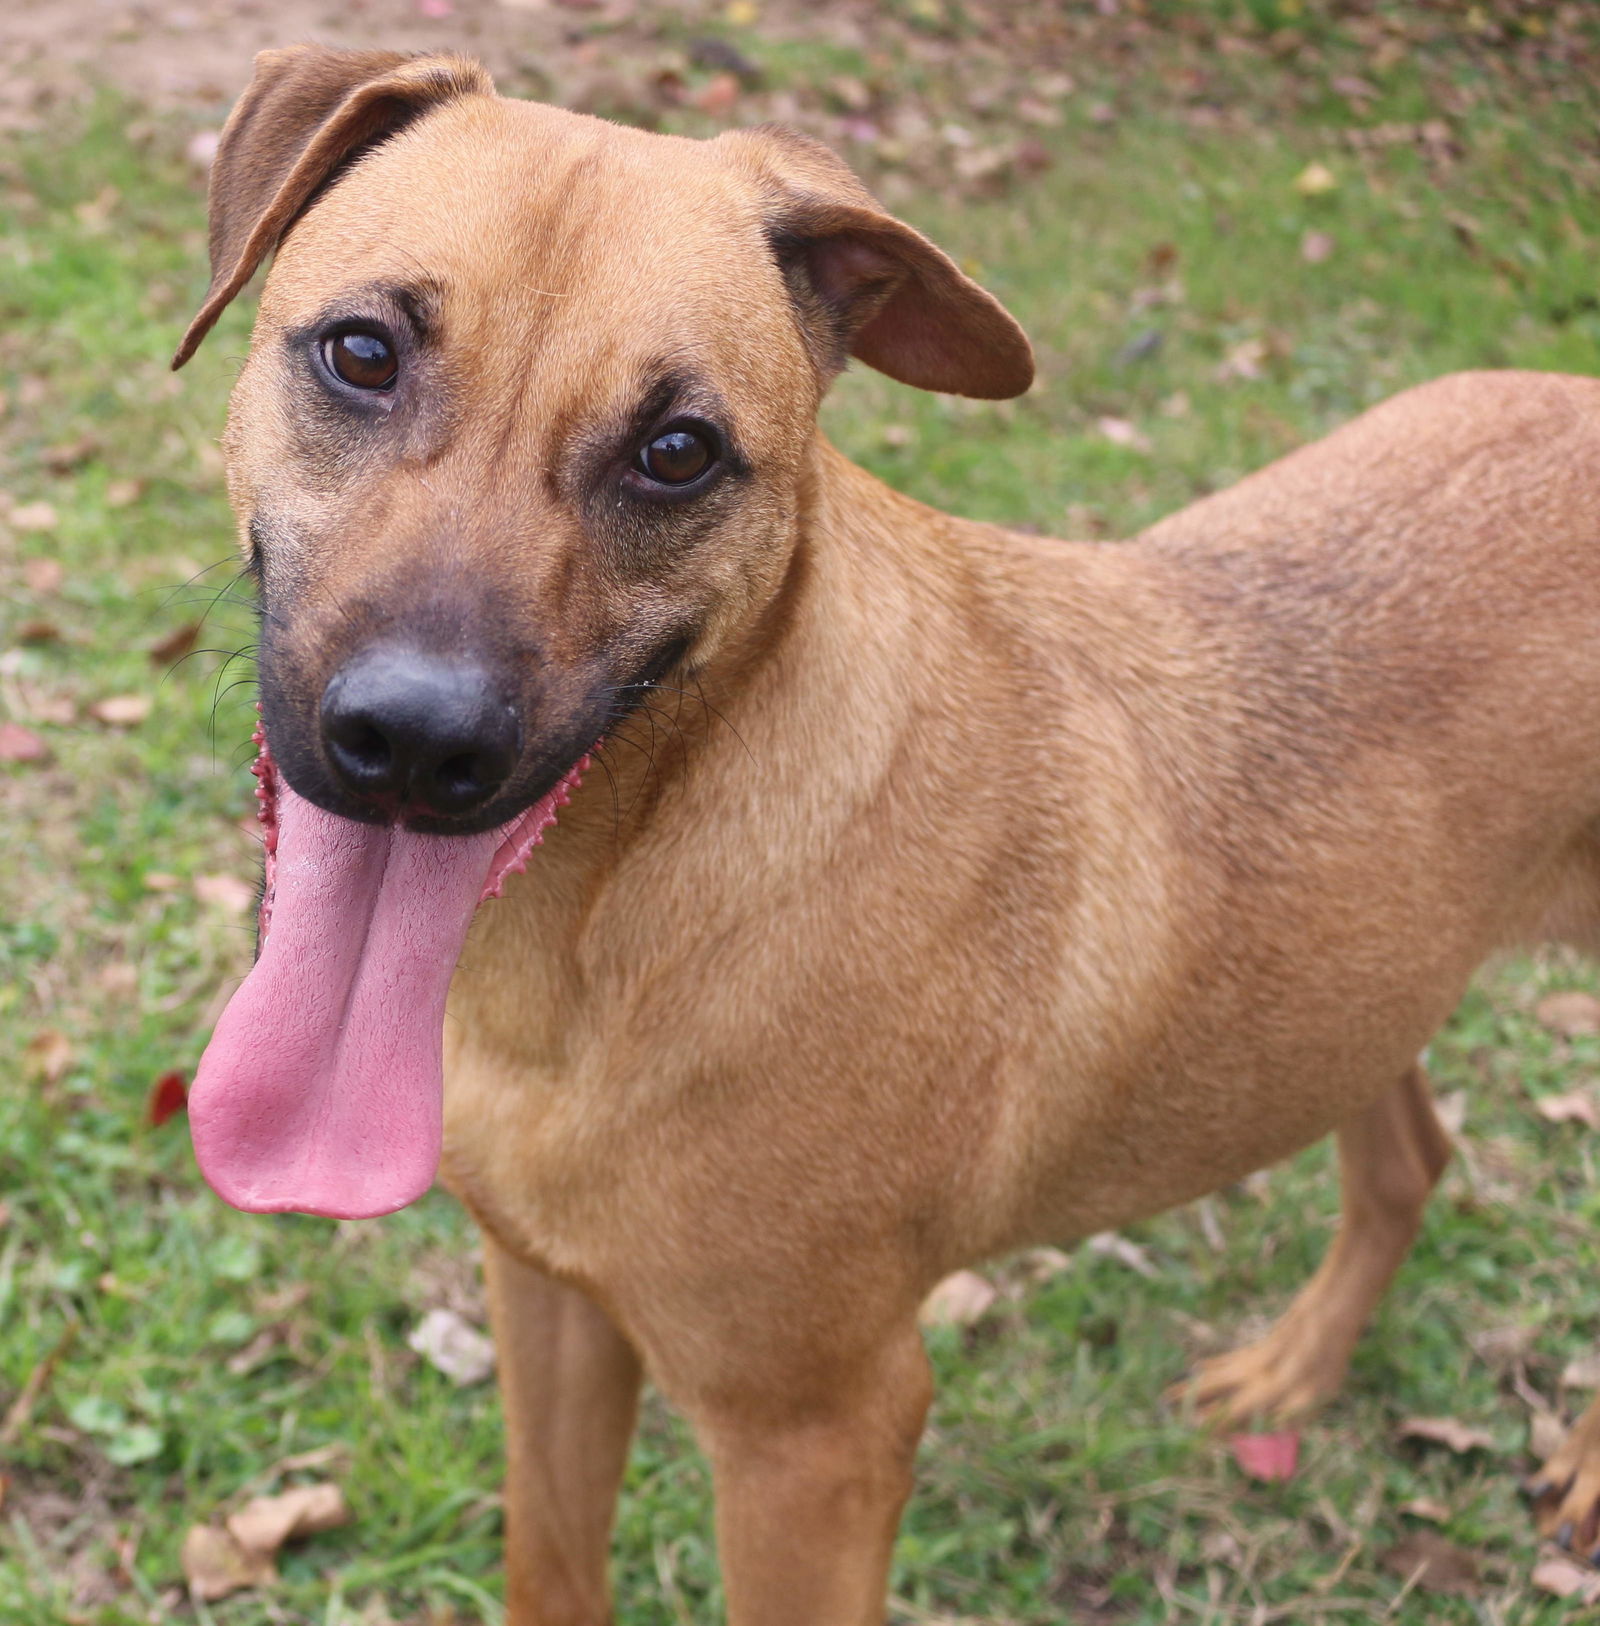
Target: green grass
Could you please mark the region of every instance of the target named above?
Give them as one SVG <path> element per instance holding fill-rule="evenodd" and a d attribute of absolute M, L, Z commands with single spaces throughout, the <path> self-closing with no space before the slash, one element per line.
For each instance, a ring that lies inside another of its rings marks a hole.
<path fill-rule="evenodd" d="M 249 875 L 248 691 L 218 653 L 164 669 L 148 650 L 202 610 L 234 570 L 214 440 L 249 318 L 237 309 L 179 379 L 165 363 L 202 286 L 202 199 L 181 155 L 185 131 L 106 104 L 16 148 L 0 169 L 0 483 L 16 504 L 52 503 L 53 529 L 0 525 L 0 710 L 46 737 L 54 762 L 0 768 L 0 1409 L 76 1328 L 6 1457 L 0 1520 L 0 1623 L 41 1626 L 197 1618 L 179 1589 L 178 1547 L 186 1526 L 309 1471 L 341 1480 L 356 1520 L 284 1555 L 282 1586 L 197 1611 L 220 1626 L 497 1620 L 500 1424 L 492 1389 L 457 1390 L 408 1351 L 404 1337 L 426 1306 L 477 1306 L 471 1227 L 442 1195 L 381 1223 L 243 1217 L 199 1184 L 180 1121 L 148 1129 L 143 1104 L 154 1078 L 196 1061 L 221 987 L 248 963 L 246 919 L 195 899 L 195 876 Z M 991 406 L 916 395 L 868 373 L 851 374 L 826 410 L 836 440 L 889 481 L 936 505 L 1046 531 L 1117 535 L 1230 480 L 1403 386 L 1461 366 L 1537 366 L 1600 374 L 1593 92 L 1574 69 L 1509 73 L 1493 54 L 1452 36 L 1376 70 L 1321 9 L 1263 0 L 1236 29 L 1252 55 L 1202 54 L 1220 125 L 1171 88 L 1200 49 L 1174 5 L 1145 8 L 1163 27 L 1133 65 L 1085 60 L 1059 126 L 1040 128 L 1052 165 L 997 195 L 943 195 L 914 160 L 875 175 L 908 216 L 976 268 L 1032 331 L 1042 384 L 1021 402 Z M 1337 1194 L 1325 1147 L 1257 1183 L 1139 1229 L 1154 1277 L 1086 1252 L 1042 1287 L 1002 1270 L 1011 1292 L 978 1328 L 930 1337 L 941 1389 L 894 1575 L 903 1621 L 1398 1621 L 1556 1621 L 1568 1610 L 1528 1588 L 1535 1542 L 1514 1488 L 1527 1457 L 1528 1386 L 1572 1409 L 1558 1376 L 1600 1325 L 1594 1145 L 1581 1129 L 1544 1124 L 1529 1099 L 1594 1077 L 1600 1040 L 1556 1041 L 1530 1015 L 1542 990 L 1591 984 L 1587 968 L 1556 959 L 1504 968 L 1474 992 L 1434 1050 L 1440 1093 L 1465 1092 L 1464 1148 L 1339 1403 L 1306 1432 L 1301 1473 L 1287 1486 L 1257 1486 L 1161 1407 L 1161 1391 L 1187 1363 L 1280 1309 L 1327 1242 Z M 679 1423 L 652 1401 L 629 1472 L 616 1564 L 623 1619 L 658 1626 L 718 1616 L 707 1472 Z M 1414 1522 L 1399 1509 L 1416 1496 L 1446 1504 L 1445 1534 L 1481 1558 L 1479 1597 L 1407 1594 L 1381 1557 Z M 777 86 L 882 68 L 842 47 L 743 33 Z M 1410 1414 L 1451 1414 L 1490 1431 L 1495 1448 L 1460 1459 L 1395 1443 L 1394 1425 Z M 1450 119 L 1452 151 L 1352 142 L 1350 130 L 1441 115 Z M 223 596 L 199 643 L 227 653 L 250 643 L 249 609 Z M 123 732 L 93 721 L 91 703 L 125 693 L 153 699 L 149 720 Z M 933 101 L 955 92 L 943 58 L 910 55 L 903 83 Z M 1359 116 L 1325 86 L 1344 60 L 1379 83 Z M 72 1046 L 58 1077 L 41 1077 L 25 1047 L 48 1031 Z M 961 7 L 906 5 L 913 32 L 960 31 Z M 50 558 L 66 570 L 59 589 L 30 589 L 27 563 Z M 1293 183 L 1316 160 L 1338 186 L 1309 199 Z M 1132 423 L 1149 449 L 1114 444 L 1100 420 Z M 64 474 L 47 454 L 86 435 L 93 442 Z M 1483 1334 L 1528 1329 L 1515 1364 Z M 1334 239 L 1321 264 L 1301 257 L 1308 231 Z M 333 1454 L 314 1471 L 278 1466 L 315 1450 Z"/>

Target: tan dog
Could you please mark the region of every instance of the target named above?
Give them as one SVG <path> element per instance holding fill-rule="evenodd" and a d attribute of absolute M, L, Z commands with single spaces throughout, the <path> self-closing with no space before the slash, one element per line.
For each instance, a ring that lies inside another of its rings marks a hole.
<path fill-rule="evenodd" d="M 1004 311 L 810 141 L 768 129 L 687 142 L 500 98 L 472 63 L 298 49 L 267 53 L 223 136 L 212 187 L 214 284 L 178 359 L 276 249 L 226 436 L 232 494 L 262 591 L 267 800 L 279 839 L 262 960 L 208 1053 L 194 1133 L 209 1178 L 243 1206 L 372 1213 L 408 1200 L 430 1177 L 439 1003 L 482 885 L 497 888 L 565 794 L 572 800 L 528 871 L 477 916 L 449 996 L 444 1174 L 483 1227 L 510 1445 L 507 1505 L 510 1618 L 520 1626 L 607 1620 L 607 1538 L 644 1370 L 691 1419 L 713 1463 L 729 1616 L 737 1626 L 875 1626 L 929 1391 L 917 1305 L 945 1272 L 1002 1251 L 1119 1226 L 1204 1193 L 1337 1130 L 1346 1221 L 1327 1263 L 1266 1342 L 1208 1367 L 1197 1397 L 1227 1415 L 1289 1415 L 1331 1395 L 1448 1154 L 1416 1057 L 1492 949 L 1552 931 L 1591 942 L 1600 902 L 1600 384 L 1546 375 L 1465 375 L 1414 391 L 1121 547 L 1062 544 L 946 517 L 884 489 L 819 438 L 814 411 L 847 354 L 928 389 L 1004 397 L 1029 386 L 1029 347 Z M 1600 1441 L 1591 1417 L 1551 1468 L 1559 1516 L 1593 1542 Z M 602 735 L 610 779 L 573 770 Z"/>

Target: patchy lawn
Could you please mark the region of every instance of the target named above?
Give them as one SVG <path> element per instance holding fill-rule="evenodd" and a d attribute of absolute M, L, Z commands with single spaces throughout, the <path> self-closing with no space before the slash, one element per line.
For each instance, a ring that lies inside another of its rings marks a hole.
<path fill-rule="evenodd" d="M 147 1101 L 162 1073 L 192 1069 L 223 991 L 250 954 L 249 605 L 235 579 L 215 439 L 249 319 L 239 308 L 180 378 L 165 363 L 203 284 L 203 201 L 189 142 L 224 110 L 199 92 L 161 108 L 18 91 L 16 54 L 1 89 L 0 341 L 0 757 L 0 1196 L 0 1621 L 26 1626 L 196 1620 L 232 1625 L 498 1621 L 500 1424 L 491 1386 L 457 1387 L 406 1342 L 429 1309 L 482 1321 L 470 1226 L 443 1195 L 388 1220 L 347 1224 L 233 1214 L 199 1184 L 179 1118 L 153 1127 Z M 1115 536 L 1229 481 L 1403 386 L 1464 365 L 1600 370 L 1595 42 L 1589 7 L 1233 4 L 1012 5 L 900 0 L 885 6 L 627 6 L 526 13 L 549 53 L 519 55 L 516 11 L 462 0 L 435 21 L 383 0 L 407 36 L 482 45 L 509 85 L 681 130 L 785 116 L 825 135 L 1014 308 L 1040 347 L 1041 386 L 1017 404 L 923 397 L 865 372 L 843 380 L 826 416 L 839 443 L 892 483 L 942 507 L 1051 532 Z M 1162 1408 L 1162 1390 L 1193 1359 L 1263 1325 L 1315 1265 L 1337 1206 L 1328 1149 L 1132 1233 L 1126 1247 L 995 1268 L 1001 1298 L 973 1327 L 929 1335 L 941 1388 L 894 1574 L 901 1622 L 1554 1622 L 1572 1609 L 1532 1586 L 1536 1544 L 1516 1490 L 1535 1413 L 1578 1409 L 1600 1311 L 1594 1131 L 1534 1109 L 1595 1080 L 1600 1038 L 1538 1019 L 1546 993 L 1594 988 L 1589 968 L 1554 957 L 1487 976 L 1434 1047 L 1436 1082 L 1462 1125 L 1461 1150 L 1341 1401 L 1304 1433 L 1293 1479 L 1259 1484 Z M 652 1402 L 633 1458 L 617 1544 L 621 1618 L 659 1626 L 718 1615 L 707 1471 L 678 1422 Z M 183 1535 L 259 1494 L 328 1479 L 343 1487 L 353 1520 L 283 1551 L 278 1585 L 191 1604 L 180 1586 Z M 1395 1438 L 1408 1416 L 1454 1416 L 1487 1438 L 1463 1453 Z M 1456 1547 L 1438 1592 L 1414 1578 L 1423 1531 Z"/>

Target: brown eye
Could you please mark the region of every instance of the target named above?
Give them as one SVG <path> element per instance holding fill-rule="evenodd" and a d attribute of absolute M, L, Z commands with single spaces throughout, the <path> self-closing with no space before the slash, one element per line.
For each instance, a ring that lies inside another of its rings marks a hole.
<path fill-rule="evenodd" d="M 356 388 L 371 391 L 385 390 L 393 386 L 398 370 L 398 362 L 390 342 L 373 333 L 360 331 L 346 331 L 333 335 L 324 341 L 323 353 L 327 366 L 342 381 Z"/>
<path fill-rule="evenodd" d="M 714 455 L 709 439 L 698 431 L 685 427 L 677 427 L 660 434 L 642 448 L 639 457 L 639 468 L 654 481 L 666 485 L 682 485 L 694 480 L 710 466 Z"/>

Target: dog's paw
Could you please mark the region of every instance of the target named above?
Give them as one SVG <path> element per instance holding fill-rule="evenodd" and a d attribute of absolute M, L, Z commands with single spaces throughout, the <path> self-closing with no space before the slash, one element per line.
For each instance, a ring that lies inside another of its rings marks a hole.
<path fill-rule="evenodd" d="M 1347 1359 L 1306 1337 L 1302 1330 L 1284 1321 L 1256 1343 L 1201 1362 L 1190 1378 L 1168 1389 L 1166 1398 L 1211 1426 L 1220 1428 L 1265 1424 L 1280 1426 L 1302 1419 L 1339 1393 L 1345 1373 Z"/>
<path fill-rule="evenodd" d="M 1595 1401 L 1581 1417 L 1552 1456 L 1524 1487 L 1534 1504 L 1539 1533 L 1594 1563 L 1600 1563 L 1600 1400 Z"/>

